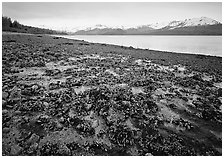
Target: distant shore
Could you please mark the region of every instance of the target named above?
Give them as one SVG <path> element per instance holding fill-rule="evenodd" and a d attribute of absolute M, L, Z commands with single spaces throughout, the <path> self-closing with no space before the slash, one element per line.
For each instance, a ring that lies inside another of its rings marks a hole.
<path fill-rule="evenodd" d="M 222 34 L 82 34 L 70 33 L 66 34 L 69 35 L 83 35 L 94 36 L 98 35 L 103 36 L 114 36 L 112 35 L 117 36 L 130 36 L 134 35 L 139 36 L 222 36 Z"/>

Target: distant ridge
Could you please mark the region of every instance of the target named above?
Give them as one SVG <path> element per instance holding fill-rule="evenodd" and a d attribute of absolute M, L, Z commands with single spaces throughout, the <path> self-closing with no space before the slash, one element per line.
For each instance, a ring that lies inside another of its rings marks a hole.
<path fill-rule="evenodd" d="M 180 21 L 174 21 L 144 25 L 125 29 L 123 27 L 119 28 L 114 28 L 108 27 L 104 25 L 97 25 L 94 27 L 90 27 L 86 29 L 82 30 L 79 30 L 73 34 L 82 35 L 222 35 L 222 24 L 219 22 L 210 18 L 205 17 L 201 17 L 199 18 L 195 18 L 187 19 Z"/>
<path fill-rule="evenodd" d="M 57 31 L 56 31 L 48 29 L 44 29 L 30 26 L 26 26 L 22 24 L 21 24 L 15 20 L 15 21 L 12 22 L 11 18 L 4 16 L 2 18 L 2 31 L 16 32 L 20 33 L 24 33 L 39 34 L 66 34 L 68 33 Z"/>

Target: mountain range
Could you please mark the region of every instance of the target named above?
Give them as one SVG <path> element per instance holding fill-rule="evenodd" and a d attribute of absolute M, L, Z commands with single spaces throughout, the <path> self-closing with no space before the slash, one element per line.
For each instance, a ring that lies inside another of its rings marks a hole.
<path fill-rule="evenodd" d="M 222 35 L 222 24 L 219 22 L 213 19 L 205 17 L 202 17 L 198 18 L 194 18 L 177 21 L 164 22 L 160 23 L 156 23 L 134 27 L 127 28 L 121 27 L 106 27 L 108 26 L 98 24 L 98 25 L 81 30 L 76 31 L 74 34 L 79 35 Z"/>

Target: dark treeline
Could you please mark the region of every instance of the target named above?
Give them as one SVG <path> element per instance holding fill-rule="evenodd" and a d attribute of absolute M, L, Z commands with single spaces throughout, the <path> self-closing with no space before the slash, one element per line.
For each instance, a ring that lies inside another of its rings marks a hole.
<path fill-rule="evenodd" d="M 16 20 L 12 21 L 11 18 L 4 16 L 2 16 L 2 31 L 16 32 L 23 33 L 40 34 L 67 34 L 66 32 L 54 31 L 54 30 L 38 28 L 36 27 L 26 26 L 21 24 L 17 21 Z"/>

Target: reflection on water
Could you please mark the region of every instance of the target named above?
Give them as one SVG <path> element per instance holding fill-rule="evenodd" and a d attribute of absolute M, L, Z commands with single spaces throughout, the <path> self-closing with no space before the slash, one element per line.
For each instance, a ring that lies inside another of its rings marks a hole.
<path fill-rule="evenodd" d="M 168 51 L 181 53 L 181 52 L 185 53 L 198 54 L 203 54 L 217 56 L 222 56 L 222 36 L 162 36 L 130 35 L 126 36 L 122 35 L 119 36 L 115 35 L 111 36 L 107 35 L 77 35 L 73 36 L 67 35 L 62 35 L 64 36 L 59 36 L 71 39 L 85 40 L 89 42 L 102 43 L 120 45 L 127 46 L 131 46 L 137 48 L 150 49 L 155 50 Z"/>

